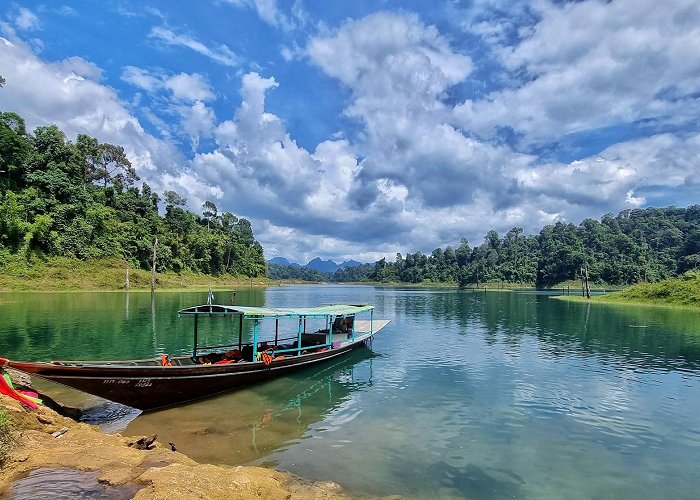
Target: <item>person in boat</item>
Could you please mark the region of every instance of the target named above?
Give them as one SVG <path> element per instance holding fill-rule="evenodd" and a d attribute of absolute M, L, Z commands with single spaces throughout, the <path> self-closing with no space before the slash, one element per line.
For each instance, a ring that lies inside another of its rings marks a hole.
<path fill-rule="evenodd" d="M 242 347 L 242 359 L 245 361 L 252 362 L 253 360 L 253 346 L 251 345 L 247 345 Z"/>
<path fill-rule="evenodd" d="M 352 327 L 354 319 L 353 317 L 338 317 L 334 319 L 333 328 L 333 333 L 341 333 L 346 334 L 351 331 L 352 331 Z"/>
<path fill-rule="evenodd" d="M 345 321 L 345 318 L 339 316 L 335 318 L 333 325 L 333 333 L 347 333 L 347 325 Z"/>

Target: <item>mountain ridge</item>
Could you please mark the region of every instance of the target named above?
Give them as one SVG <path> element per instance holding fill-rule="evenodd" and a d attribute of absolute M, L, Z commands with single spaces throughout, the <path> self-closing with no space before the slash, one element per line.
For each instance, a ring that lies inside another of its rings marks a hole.
<path fill-rule="evenodd" d="M 324 260 L 319 257 L 316 257 L 304 265 L 294 262 L 292 262 L 285 258 L 280 256 L 277 256 L 268 260 L 268 264 L 272 264 L 284 266 L 289 266 L 312 269 L 321 272 L 332 273 L 340 269 L 343 269 L 349 267 L 354 267 L 362 265 L 362 263 L 354 260 L 346 260 L 339 264 L 330 259 Z"/>

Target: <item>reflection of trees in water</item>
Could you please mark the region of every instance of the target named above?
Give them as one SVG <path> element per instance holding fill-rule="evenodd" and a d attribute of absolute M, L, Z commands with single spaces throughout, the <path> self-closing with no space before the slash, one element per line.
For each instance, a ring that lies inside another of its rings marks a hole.
<path fill-rule="evenodd" d="M 167 352 L 172 355 L 192 353 L 192 324 L 189 318 L 177 318 L 177 310 L 206 301 L 206 292 L 156 292 L 153 302 L 149 293 L 132 292 L 18 293 L 9 300 L 0 304 L 0 347 L 5 357 L 41 361 L 55 359 L 123 359 L 155 356 L 157 352 Z M 217 319 L 200 323 L 200 341 L 215 345 L 227 343 L 234 334 L 237 340 L 238 324 Z M 259 289 L 237 291 L 237 302 L 249 305 L 263 305 L 264 292 Z M 216 298 L 228 303 L 231 291 L 216 291 Z M 244 338 L 252 337 L 252 327 L 245 325 Z"/>
<path fill-rule="evenodd" d="M 549 356 L 560 357 L 566 354 L 567 350 L 574 350 L 589 354 L 596 354 L 599 360 L 616 364 L 621 363 L 623 368 L 643 368 L 677 370 L 696 370 L 700 368 L 700 338 L 688 327 L 690 322 L 700 321 L 700 315 L 692 312 L 659 309 L 610 307 L 604 305 L 563 302 L 541 298 L 538 302 L 536 335 L 543 341 L 543 350 Z"/>
<path fill-rule="evenodd" d="M 700 316 L 697 312 L 657 308 L 631 307 L 613 307 L 600 304 L 583 304 L 555 300 L 543 295 L 509 292 L 422 291 L 410 292 L 396 297 L 397 315 L 415 319 L 425 316 L 429 317 L 428 328 L 450 330 L 460 334 L 481 332 L 488 344 L 500 342 L 517 349 L 529 334 L 541 340 L 541 349 L 544 356 L 563 357 L 575 352 L 597 355 L 602 361 L 621 363 L 627 368 L 642 368 L 696 370 L 700 367 L 700 337 L 697 333 Z"/>

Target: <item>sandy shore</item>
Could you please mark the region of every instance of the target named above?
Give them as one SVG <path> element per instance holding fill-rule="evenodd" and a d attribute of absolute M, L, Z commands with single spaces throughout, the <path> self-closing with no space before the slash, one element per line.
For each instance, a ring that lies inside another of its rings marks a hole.
<path fill-rule="evenodd" d="M 138 489 L 133 499 L 188 499 L 192 498 L 223 499 L 344 499 L 351 498 L 334 482 L 310 483 L 290 474 L 260 467 L 236 466 L 238 467 L 200 464 L 165 445 L 154 442 L 151 449 L 145 450 L 136 449 L 133 445 L 138 438 L 101 433 L 96 427 L 69 419 L 46 407 L 41 407 L 37 410 L 28 410 L 13 399 L 0 395 L 0 404 L 11 417 L 14 443 L 5 464 L 0 470 L 0 497 L 4 497 L 9 493 L 13 483 L 39 468 L 68 468 L 98 473 L 98 480 L 102 485 L 115 486 L 128 485 Z"/>

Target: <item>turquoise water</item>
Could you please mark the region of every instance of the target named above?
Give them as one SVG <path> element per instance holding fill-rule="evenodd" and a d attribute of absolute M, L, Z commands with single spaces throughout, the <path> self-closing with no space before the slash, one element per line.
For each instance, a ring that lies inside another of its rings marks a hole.
<path fill-rule="evenodd" d="M 201 462 L 271 464 L 313 480 L 334 480 L 354 494 L 381 495 L 400 494 L 412 498 L 697 498 L 700 457 L 700 314 L 686 311 L 567 303 L 539 294 L 328 286 L 296 286 L 237 291 L 236 302 L 245 305 L 303 306 L 331 302 L 368 302 L 377 305 L 376 317 L 393 320 L 373 341 L 372 350 L 360 351 L 343 360 L 205 401 L 137 417 L 127 424 L 124 434 L 155 434 Z M 191 322 L 174 314 L 178 308 L 206 301 L 206 293 L 159 293 L 152 304 L 148 294 L 94 293 L 0 295 L 0 356 L 30 359 L 83 358 L 116 358 L 188 353 L 191 349 Z M 213 344 L 226 338 L 226 324 L 199 333 Z M 230 293 L 217 293 L 216 302 L 229 303 Z"/>

